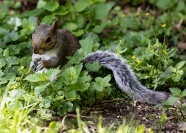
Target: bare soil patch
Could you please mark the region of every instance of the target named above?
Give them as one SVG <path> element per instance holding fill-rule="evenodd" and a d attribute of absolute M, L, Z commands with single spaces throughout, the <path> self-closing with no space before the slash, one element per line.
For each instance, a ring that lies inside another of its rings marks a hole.
<path fill-rule="evenodd" d="M 146 128 L 150 128 L 156 133 L 184 133 L 183 129 L 182 131 L 183 125 L 181 128 L 179 124 L 183 124 L 177 120 L 173 111 L 173 109 L 171 109 L 164 111 L 162 109 L 152 105 L 144 104 L 146 103 L 134 102 L 128 103 L 124 100 L 118 99 L 115 100 L 105 101 L 103 103 L 90 108 L 88 108 L 81 110 L 81 119 L 91 128 L 97 128 L 98 119 L 101 114 L 102 118 L 102 123 L 104 127 L 110 127 L 112 124 L 112 129 L 116 128 L 124 122 L 125 120 L 125 124 L 129 124 L 134 127 L 139 125 L 144 124 Z M 75 113 L 72 118 L 69 114 L 69 116 L 70 117 L 66 118 L 65 123 L 69 128 L 73 125 L 77 125 L 76 121 L 77 121 Z M 166 122 L 165 123 L 161 123 L 160 118 L 163 114 L 166 114 L 167 118 Z"/>

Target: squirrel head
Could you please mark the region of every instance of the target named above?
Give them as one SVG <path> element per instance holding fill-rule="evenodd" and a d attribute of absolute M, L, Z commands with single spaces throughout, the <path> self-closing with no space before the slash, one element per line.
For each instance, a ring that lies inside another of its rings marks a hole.
<path fill-rule="evenodd" d="M 45 25 L 47 24 L 40 25 L 39 19 L 37 19 L 36 24 L 36 28 L 35 32 L 32 35 L 32 41 L 33 53 L 42 55 L 42 53 L 43 55 L 46 51 L 51 50 L 57 45 L 57 30 L 58 22 L 56 21 L 52 23 L 54 24 L 50 25 Z"/>

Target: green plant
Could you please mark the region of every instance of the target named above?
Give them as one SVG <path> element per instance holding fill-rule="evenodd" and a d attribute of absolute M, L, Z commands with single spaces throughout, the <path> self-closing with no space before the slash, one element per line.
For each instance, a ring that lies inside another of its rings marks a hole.
<path fill-rule="evenodd" d="M 149 43 L 148 47 L 140 47 L 134 50 L 133 55 L 133 56 L 128 58 L 129 62 L 133 67 L 136 71 L 136 74 L 142 81 L 145 80 L 145 85 L 151 88 L 152 88 L 156 89 L 157 87 L 163 85 L 165 88 L 167 82 L 169 83 L 171 74 L 166 71 L 168 71 L 167 69 L 172 66 L 173 62 L 173 59 L 171 59 L 175 56 L 176 52 L 176 49 L 172 48 L 171 49 L 167 49 L 167 46 L 164 44 L 159 43 L 158 39 L 154 45 L 152 45 L 149 41 Z M 171 84 L 168 85 L 172 86 L 171 85 Z"/>
<path fill-rule="evenodd" d="M 38 103 L 34 102 L 32 95 L 30 95 L 26 92 L 20 89 L 20 87 L 18 90 L 19 82 L 10 82 L 7 86 L 5 92 L 1 97 L 0 102 L 1 102 L 0 111 L 0 121 L 1 119 L 0 127 L 0 131 L 5 133 L 8 132 L 29 132 L 33 131 L 38 132 L 40 129 L 40 127 L 36 125 L 38 125 L 38 118 L 30 116 L 30 115 Z M 24 127 L 26 126 L 27 128 Z"/>
<path fill-rule="evenodd" d="M 185 63 L 185 61 L 181 61 L 177 63 L 175 67 L 171 67 L 173 66 L 169 67 L 169 69 L 171 73 L 171 75 L 170 75 L 172 80 L 175 82 L 179 82 L 180 81 L 183 74 L 183 70 L 182 69 Z"/>
<path fill-rule="evenodd" d="M 164 103 L 163 101 L 163 106 L 166 107 L 170 107 L 174 106 L 174 113 L 176 118 L 180 120 L 186 120 L 185 116 L 186 110 L 186 105 L 184 101 L 184 99 L 186 96 L 186 89 L 182 91 L 178 88 L 170 88 L 170 90 L 172 94 Z"/>

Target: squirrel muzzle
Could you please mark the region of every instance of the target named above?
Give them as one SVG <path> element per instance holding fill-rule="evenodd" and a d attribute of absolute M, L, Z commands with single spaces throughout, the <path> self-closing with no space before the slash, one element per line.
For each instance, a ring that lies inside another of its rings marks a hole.
<path fill-rule="evenodd" d="M 43 50 L 39 49 L 34 47 L 33 49 L 33 53 L 36 54 L 42 55 L 44 52 Z"/>

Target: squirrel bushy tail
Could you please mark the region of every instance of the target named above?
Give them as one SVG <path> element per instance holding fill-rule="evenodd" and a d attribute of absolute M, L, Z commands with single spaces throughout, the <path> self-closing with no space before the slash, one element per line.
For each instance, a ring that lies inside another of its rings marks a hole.
<path fill-rule="evenodd" d="M 103 66 L 109 69 L 111 69 L 114 75 L 115 80 L 117 84 L 122 91 L 126 93 L 132 98 L 141 102 L 145 102 L 151 104 L 158 104 L 162 102 L 162 100 L 166 100 L 168 98 L 169 94 L 164 92 L 160 92 L 151 90 L 147 88 L 140 83 L 132 70 L 129 65 L 125 63 L 125 61 L 115 54 L 107 51 L 97 51 L 93 53 L 92 53 L 85 57 L 85 58 L 83 61 L 84 64 L 89 62 L 90 63 L 97 61 Z"/>

